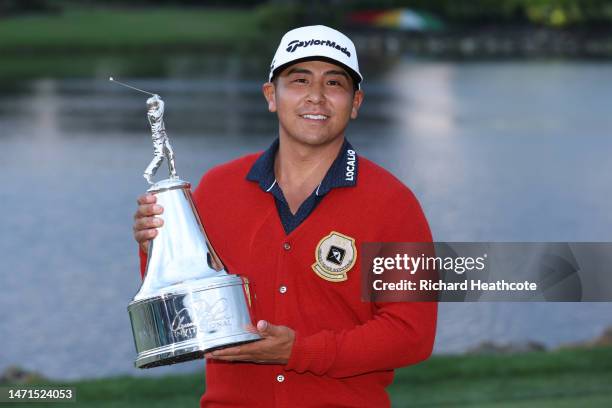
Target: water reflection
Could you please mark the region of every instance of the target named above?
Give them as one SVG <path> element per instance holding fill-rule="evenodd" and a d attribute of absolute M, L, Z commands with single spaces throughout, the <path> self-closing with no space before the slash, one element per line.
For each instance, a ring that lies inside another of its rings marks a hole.
<path fill-rule="evenodd" d="M 19 364 L 53 377 L 68 378 L 138 372 L 131 368 L 134 352 L 126 306 L 139 285 L 135 246 L 130 235 L 135 196 L 147 188 L 141 175 L 152 154 L 145 113 L 145 96 L 108 83 L 102 66 L 99 79 L 65 80 L 44 79 L 3 85 L 0 103 L 0 149 L 4 154 L 0 247 L 3 257 L 0 305 L 0 369 L 9 364 Z M 612 187 L 609 182 L 612 121 L 605 102 L 612 92 L 612 70 L 596 64 L 504 63 L 466 64 L 399 61 L 378 78 L 368 77 L 364 85 L 366 99 L 359 119 L 350 125 L 348 135 L 359 152 L 391 170 L 415 192 L 428 216 L 436 240 L 516 241 L 525 240 L 605 241 L 612 239 L 612 214 L 609 209 Z M 120 78 L 136 86 L 159 93 L 167 101 L 166 124 L 176 152 L 178 173 L 195 184 L 206 169 L 241 155 L 267 147 L 278 129 L 273 115 L 269 114 L 260 91 L 262 81 L 245 75 L 238 62 L 229 61 L 222 77 Z M 436 352 L 459 352 L 483 340 L 537 340 L 551 346 L 595 336 L 612 321 L 609 304 L 461 304 L 441 307 Z M 201 368 L 201 362 L 148 372 L 153 374 Z M 176 72 L 182 72 L 181 61 L 175 61 Z"/>
<path fill-rule="evenodd" d="M 458 106 L 461 95 L 456 95 L 454 86 L 456 65 L 445 63 L 431 63 L 415 64 L 403 63 L 397 65 L 388 78 L 390 82 L 396 84 L 396 103 L 394 114 L 399 131 L 394 140 L 394 162 L 405 164 L 398 169 L 401 179 L 415 179 L 417 184 L 410 186 L 424 194 L 423 198 L 437 207 L 432 210 L 437 211 L 438 222 L 447 225 L 460 225 L 458 218 L 460 208 L 465 204 L 456 200 L 466 196 L 459 190 L 471 184 L 466 179 L 467 167 L 475 164 L 467 164 L 466 143 L 460 137 L 458 123 Z M 450 196 L 458 199 L 448 200 Z"/>

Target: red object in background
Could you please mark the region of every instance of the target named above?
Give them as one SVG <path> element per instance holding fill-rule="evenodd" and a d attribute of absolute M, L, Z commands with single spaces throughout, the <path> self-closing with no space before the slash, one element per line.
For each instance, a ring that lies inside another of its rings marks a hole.
<path fill-rule="evenodd" d="M 366 24 L 373 24 L 377 21 L 375 20 L 388 12 L 387 11 L 381 10 L 370 10 L 366 11 L 362 11 L 356 12 L 349 14 L 348 18 L 349 22 L 353 23 Z"/>

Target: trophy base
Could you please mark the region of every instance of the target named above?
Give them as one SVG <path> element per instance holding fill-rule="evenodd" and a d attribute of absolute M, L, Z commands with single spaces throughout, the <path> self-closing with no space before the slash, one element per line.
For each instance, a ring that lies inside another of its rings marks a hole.
<path fill-rule="evenodd" d="M 160 366 L 169 365 L 200 359 L 204 358 L 204 353 L 217 350 L 249 343 L 259 340 L 257 339 L 249 339 L 244 341 L 238 341 L 234 343 L 226 344 L 217 347 L 213 347 L 203 350 L 196 344 L 182 346 L 178 350 L 173 347 L 165 347 L 158 350 L 152 350 L 152 355 L 147 355 L 139 356 L 135 363 L 135 366 L 142 369 L 152 368 Z"/>
<path fill-rule="evenodd" d="M 249 308 L 250 296 L 247 280 L 236 275 L 225 274 L 211 278 L 206 278 L 185 282 L 168 289 L 167 293 L 131 302 L 128 307 L 138 356 L 135 362 L 136 368 L 148 368 L 178 363 L 204 357 L 204 352 L 259 340 L 259 335 L 247 330 L 247 326 L 252 324 Z"/>

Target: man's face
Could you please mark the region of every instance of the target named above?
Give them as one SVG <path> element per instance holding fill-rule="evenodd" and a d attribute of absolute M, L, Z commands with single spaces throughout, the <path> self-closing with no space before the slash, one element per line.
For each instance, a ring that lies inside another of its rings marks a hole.
<path fill-rule="evenodd" d="M 308 61 L 294 64 L 283 70 L 274 83 L 267 83 L 262 87 L 270 112 L 277 112 L 280 126 L 281 137 L 287 137 L 302 144 L 314 146 L 327 144 L 342 136 L 349 120 L 356 118 L 364 95 L 361 90 L 354 91 L 353 82 L 350 76 L 343 68 L 327 62 L 319 61 Z"/>

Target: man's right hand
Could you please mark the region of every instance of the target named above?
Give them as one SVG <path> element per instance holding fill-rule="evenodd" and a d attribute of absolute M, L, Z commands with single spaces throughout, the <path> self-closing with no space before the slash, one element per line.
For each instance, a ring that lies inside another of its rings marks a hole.
<path fill-rule="evenodd" d="M 148 252 L 149 240 L 154 238 L 158 233 L 157 229 L 163 225 L 163 219 L 155 216 L 163 213 L 163 209 L 160 205 L 156 204 L 156 196 L 152 194 L 144 194 L 137 199 L 138 206 L 134 217 L 133 234 L 141 249 L 146 253 Z"/>

